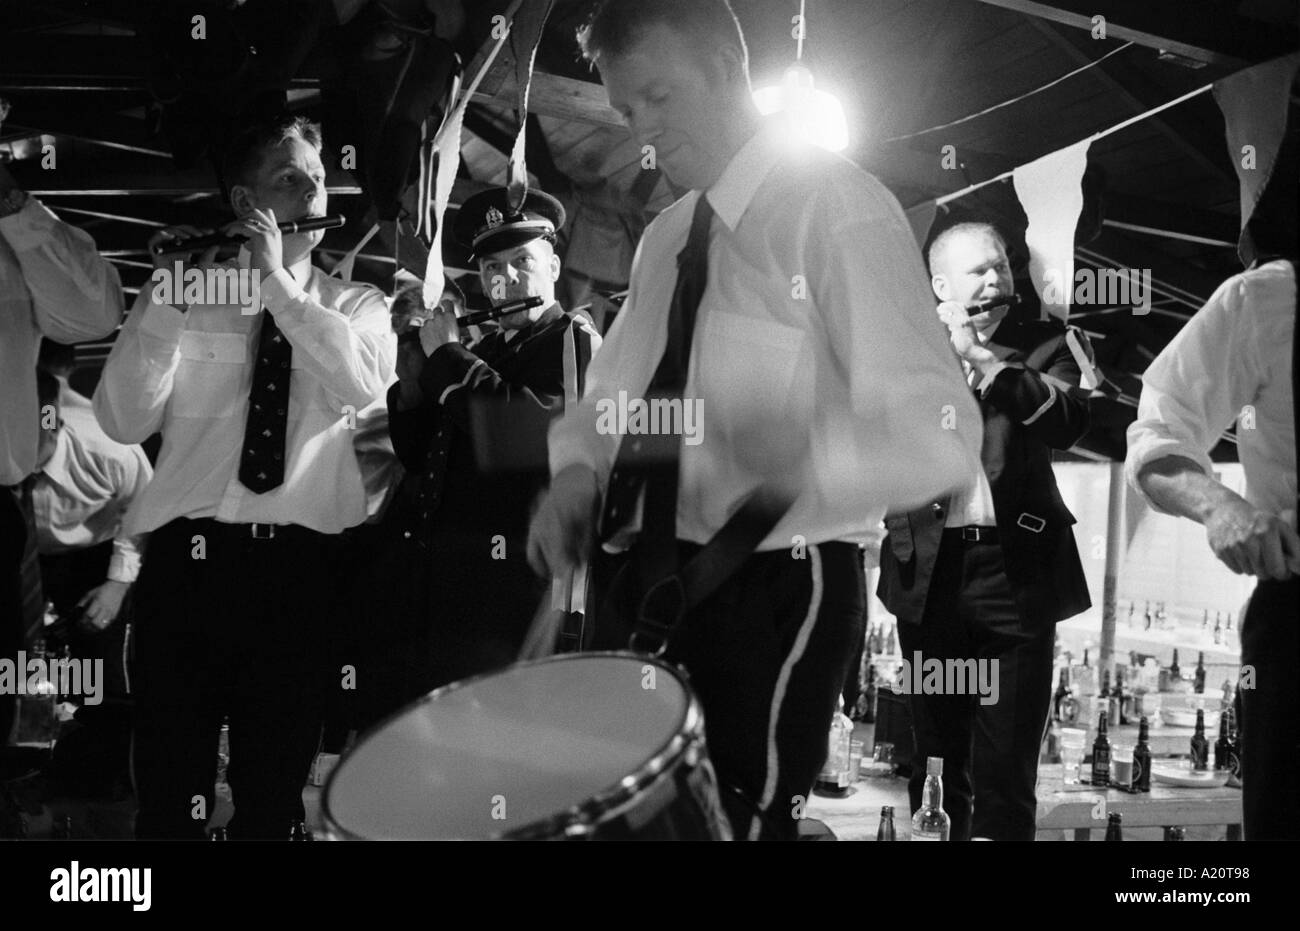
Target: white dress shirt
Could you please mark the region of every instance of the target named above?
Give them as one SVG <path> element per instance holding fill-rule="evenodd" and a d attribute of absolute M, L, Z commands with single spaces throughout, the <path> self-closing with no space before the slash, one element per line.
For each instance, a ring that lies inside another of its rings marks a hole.
<path fill-rule="evenodd" d="M 106 337 L 120 323 L 123 310 L 123 294 L 117 270 L 98 255 L 93 239 L 86 233 L 62 222 L 36 199 L 29 197 L 22 210 L 0 219 L 0 376 L 3 380 L 0 395 L 0 485 L 15 485 L 36 469 L 39 428 L 36 365 L 42 335 L 64 344 Z"/>
<path fill-rule="evenodd" d="M 1297 484 L 1291 372 L 1297 286 L 1289 262 L 1275 261 L 1225 281 L 1145 371 L 1136 421 L 1127 430 L 1126 476 L 1131 487 L 1159 511 L 1137 482 L 1138 473 L 1150 462 L 1170 456 L 1184 457 L 1198 463 L 1207 476 L 1214 473 L 1208 453 L 1235 419 L 1241 417 L 1236 433 L 1239 459 L 1245 476 L 1244 498 L 1257 508 L 1277 514 L 1296 508 Z"/>
<path fill-rule="evenodd" d="M 97 429 L 82 428 L 66 421 L 56 436 L 54 452 L 38 473 L 32 491 L 38 550 L 43 556 L 91 547 L 110 539 L 114 540 L 107 578 L 124 583 L 134 582 L 139 572 L 143 535 L 130 536 L 121 532 L 125 514 L 153 475 L 145 452 L 138 446 L 127 446 L 114 442 Z"/>
<path fill-rule="evenodd" d="M 996 527 L 996 517 L 991 487 L 983 467 L 977 471 L 975 478 L 951 496 L 945 527 L 956 528 L 968 526 Z M 1002 363 L 998 363 L 980 381 L 977 389 L 983 396 L 992 384 L 998 372 L 1007 367 Z M 983 331 L 975 331 L 981 345 L 986 346 L 1000 324 L 1000 319 Z M 968 381 L 974 386 L 975 369 L 963 360 L 962 365 L 967 374 Z"/>
<path fill-rule="evenodd" d="M 743 146 L 706 194 L 717 215 L 711 228 L 707 287 L 698 310 L 684 397 L 701 403 L 701 441 L 682 444 L 676 528 L 679 539 L 704 544 L 761 482 L 784 482 L 798 493 L 792 507 L 759 548 L 769 550 L 836 540 L 879 541 L 884 511 L 892 506 L 915 506 L 964 482 L 978 468 L 982 420 L 935 314 L 923 262 L 907 221 L 896 200 L 877 180 L 842 158 L 814 149 L 788 150 L 779 135 L 765 127 Z M 604 488 L 621 438 L 598 430 L 598 402 L 616 403 L 622 390 L 630 400 L 644 396 L 662 354 L 678 263 L 700 193 L 692 192 L 664 211 L 646 230 L 633 263 L 628 300 L 591 364 L 584 399 L 553 426 L 550 453 L 553 474 L 574 463 L 591 467 Z"/>
<path fill-rule="evenodd" d="M 284 482 L 261 496 L 239 483 L 238 473 L 260 326 L 260 314 L 243 315 L 238 306 L 193 305 L 186 313 L 153 301 L 153 287 L 144 287 L 114 346 L 94 398 L 96 413 L 107 434 L 121 442 L 135 443 L 160 430 L 163 438 L 155 476 L 127 517 L 128 533 L 150 531 L 176 518 L 213 517 L 223 522 L 296 524 L 324 533 L 338 533 L 367 519 L 367 492 L 352 443 L 359 415 L 382 397 L 395 372 L 396 344 L 384 295 L 377 288 L 331 278 L 303 260 L 290 271 L 281 269 L 261 281 L 261 300 L 292 347 Z M 248 254 L 242 249 L 237 262 L 246 267 Z"/>

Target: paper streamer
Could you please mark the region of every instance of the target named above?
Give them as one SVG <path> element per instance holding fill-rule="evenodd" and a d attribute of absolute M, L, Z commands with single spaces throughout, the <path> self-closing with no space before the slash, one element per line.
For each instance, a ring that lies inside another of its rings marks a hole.
<path fill-rule="evenodd" d="M 1291 85 L 1300 66 L 1300 51 L 1252 68 L 1245 69 L 1214 84 L 1213 94 L 1225 118 L 1228 153 L 1240 182 L 1240 201 L 1241 227 L 1244 232 L 1274 171 L 1286 128 Z M 1254 148 L 1253 162 L 1249 162 L 1242 151 L 1247 144 Z"/>
<path fill-rule="evenodd" d="M 1068 319 L 1073 288 L 1075 235 L 1083 201 L 1081 184 L 1091 140 L 1084 140 L 1013 170 L 1015 191 L 1028 218 L 1026 241 L 1030 255 L 1029 267 L 1032 281 L 1046 312 L 1064 321 Z"/>

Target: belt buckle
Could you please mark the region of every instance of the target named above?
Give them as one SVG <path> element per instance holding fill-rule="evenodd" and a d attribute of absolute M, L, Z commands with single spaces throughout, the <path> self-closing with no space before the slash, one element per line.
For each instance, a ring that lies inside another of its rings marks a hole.
<path fill-rule="evenodd" d="M 254 523 L 250 525 L 251 535 L 253 539 L 262 540 L 270 540 L 275 538 L 276 524 L 264 524 Z M 266 533 L 259 532 L 259 528 Z"/>
<path fill-rule="evenodd" d="M 981 528 L 974 526 L 965 526 L 961 528 L 962 538 L 964 542 L 980 542 Z"/>

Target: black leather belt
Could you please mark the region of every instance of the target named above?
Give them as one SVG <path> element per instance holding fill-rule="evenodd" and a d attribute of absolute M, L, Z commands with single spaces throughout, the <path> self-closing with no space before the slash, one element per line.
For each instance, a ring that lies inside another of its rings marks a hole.
<path fill-rule="evenodd" d="M 219 521 L 213 518 L 181 518 L 171 523 L 179 526 L 184 525 L 186 529 L 228 539 L 266 541 L 289 543 L 311 540 L 324 541 L 336 539 L 338 535 L 329 535 L 295 524 L 253 523 L 235 523 Z"/>
<path fill-rule="evenodd" d="M 964 526 L 966 527 L 945 528 L 943 533 L 967 543 L 998 542 L 998 531 L 996 527 L 976 526 Z"/>

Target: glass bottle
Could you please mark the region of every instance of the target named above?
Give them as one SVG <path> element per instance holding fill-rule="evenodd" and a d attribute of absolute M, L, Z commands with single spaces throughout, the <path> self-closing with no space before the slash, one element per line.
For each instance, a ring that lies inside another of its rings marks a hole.
<path fill-rule="evenodd" d="M 1059 674 L 1058 685 L 1053 697 L 1052 714 L 1052 719 L 1058 722 L 1061 721 L 1061 703 L 1070 693 L 1068 677 L 1068 667 L 1061 667 Z"/>
<path fill-rule="evenodd" d="M 1108 815 L 1108 823 L 1104 841 L 1122 841 L 1122 815 L 1118 812 L 1110 812 Z"/>
<path fill-rule="evenodd" d="M 1109 784 L 1110 755 L 1110 746 L 1107 734 L 1107 726 L 1106 715 L 1101 713 L 1098 720 L 1098 732 L 1092 748 L 1092 758 L 1091 781 L 1092 786 L 1105 787 Z"/>
<path fill-rule="evenodd" d="M 829 734 L 826 760 L 816 780 L 816 787 L 826 793 L 836 795 L 846 795 L 850 787 L 850 745 L 853 727 L 852 721 L 843 713 L 844 702 L 841 695 L 838 702 L 837 711 L 832 720 Z"/>
<path fill-rule="evenodd" d="M 1194 673 L 1193 692 L 1197 694 L 1203 694 L 1205 685 L 1206 672 L 1203 661 L 1204 655 L 1203 650 L 1198 653 L 1198 662 Z"/>
<path fill-rule="evenodd" d="M 1140 721 L 1138 743 L 1133 752 L 1133 786 L 1135 790 L 1142 792 L 1150 792 L 1151 762 L 1151 755 L 1149 745 L 1149 727 L 1148 720 L 1144 715 Z"/>
<path fill-rule="evenodd" d="M 1208 769 L 1209 744 L 1205 735 L 1204 710 L 1198 708 L 1194 735 L 1191 739 L 1191 752 L 1192 770 L 1197 771 L 1204 771 Z"/>
<path fill-rule="evenodd" d="M 1214 767 L 1215 771 L 1230 770 L 1231 766 L 1230 756 L 1232 748 L 1229 730 L 1230 714 L 1221 714 L 1220 721 L 1219 735 L 1214 746 Z"/>
<path fill-rule="evenodd" d="M 928 757 L 927 762 L 927 774 L 924 786 L 922 804 L 912 819 L 912 829 L 911 840 L 916 841 L 945 841 L 949 839 L 951 821 L 949 815 L 943 810 L 943 789 L 942 782 L 943 760 L 938 757 Z"/>
<path fill-rule="evenodd" d="M 894 821 L 894 808 L 891 806 L 882 806 L 876 841 L 896 841 L 896 835 Z"/>

